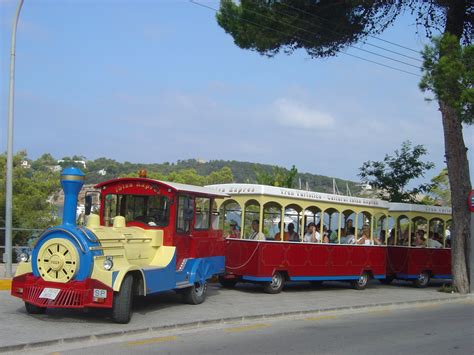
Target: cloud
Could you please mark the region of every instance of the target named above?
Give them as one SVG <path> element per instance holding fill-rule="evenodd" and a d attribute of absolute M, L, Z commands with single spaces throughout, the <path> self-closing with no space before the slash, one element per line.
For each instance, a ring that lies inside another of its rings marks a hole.
<path fill-rule="evenodd" d="M 335 124 L 335 119 L 330 114 L 322 112 L 314 108 L 299 102 L 286 98 L 279 98 L 272 103 L 272 110 L 277 122 L 284 126 L 308 129 L 325 129 L 332 128 Z"/>

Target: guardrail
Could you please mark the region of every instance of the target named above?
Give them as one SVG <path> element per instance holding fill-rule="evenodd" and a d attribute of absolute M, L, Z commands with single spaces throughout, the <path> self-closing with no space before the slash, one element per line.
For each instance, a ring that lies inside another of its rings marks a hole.
<path fill-rule="evenodd" d="M 12 254 L 12 263 L 18 262 L 19 255 L 22 253 L 31 253 L 32 248 L 35 244 L 36 240 L 44 229 L 20 228 L 12 228 L 13 239 Z M 5 245 L 5 228 L 1 227 L 0 230 L 0 264 L 4 264 L 6 262 Z M 26 241 L 25 245 L 20 245 L 14 241 L 20 239 Z"/>

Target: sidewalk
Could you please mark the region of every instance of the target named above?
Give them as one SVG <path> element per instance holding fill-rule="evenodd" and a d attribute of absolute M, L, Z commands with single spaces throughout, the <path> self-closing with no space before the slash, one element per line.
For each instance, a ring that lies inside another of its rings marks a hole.
<path fill-rule="evenodd" d="M 259 286 L 248 284 L 239 284 L 235 290 L 224 289 L 218 284 L 210 284 L 207 301 L 197 306 L 182 304 L 179 297 L 173 291 L 136 301 L 131 322 L 126 325 L 114 324 L 104 310 L 92 310 L 88 312 L 69 310 L 48 310 L 45 315 L 28 315 L 21 300 L 10 296 L 8 291 L 0 291 L 0 352 L 26 349 L 43 345 L 52 345 L 60 343 L 119 336 L 132 333 L 141 333 L 179 327 L 195 327 L 226 322 L 243 322 L 261 318 L 297 315 L 335 311 L 353 312 L 359 309 L 378 307 L 403 307 L 433 302 L 450 302 L 472 297 L 437 292 L 440 284 L 424 289 L 413 288 L 409 283 L 397 283 L 393 286 L 386 286 L 373 281 L 365 291 L 352 290 L 348 284 L 335 282 L 328 282 L 321 287 L 315 288 L 306 283 L 290 284 L 282 293 L 275 295 L 264 294 Z"/>

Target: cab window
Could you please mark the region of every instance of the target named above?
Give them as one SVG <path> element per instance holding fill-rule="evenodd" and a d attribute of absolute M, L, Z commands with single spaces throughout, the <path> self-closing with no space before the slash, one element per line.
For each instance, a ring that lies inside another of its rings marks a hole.
<path fill-rule="evenodd" d="M 109 226 L 113 224 L 113 218 L 119 215 L 124 217 L 127 222 L 141 222 L 150 226 L 164 227 L 168 225 L 169 221 L 169 200 L 166 196 L 154 195 L 135 195 L 113 194 L 109 194 L 105 196 L 104 217 L 104 222 L 105 226 Z"/>
<path fill-rule="evenodd" d="M 184 233 L 188 233 L 190 230 L 190 225 L 194 215 L 194 203 L 193 199 L 188 196 L 178 196 L 177 210 L 176 227 L 177 232 Z"/>
<path fill-rule="evenodd" d="M 194 229 L 201 230 L 205 230 L 209 229 L 210 223 L 210 210 L 211 202 L 210 198 L 196 197 L 195 200 L 195 206 L 196 210 L 195 219 Z"/>

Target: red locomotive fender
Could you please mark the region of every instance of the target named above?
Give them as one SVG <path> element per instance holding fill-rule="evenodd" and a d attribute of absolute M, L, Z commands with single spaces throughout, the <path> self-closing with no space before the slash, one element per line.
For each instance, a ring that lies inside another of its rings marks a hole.
<path fill-rule="evenodd" d="M 16 276 L 12 281 L 11 294 L 22 299 L 24 301 L 39 307 L 54 308 L 84 308 L 88 307 L 99 308 L 111 308 L 113 299 L 113 289 L 107 286 L 101 282 L 93 279 L 87 279 L 83 281 L 71 281 L 67 283 L 62 283 L 48 282 L 39 277 L 35 277 L 32 273 Z"/>

